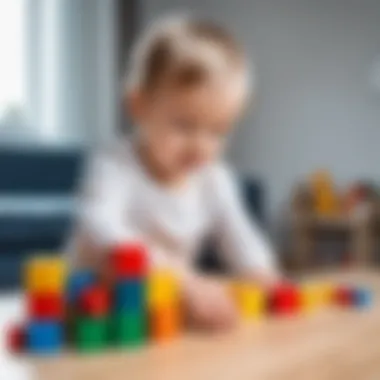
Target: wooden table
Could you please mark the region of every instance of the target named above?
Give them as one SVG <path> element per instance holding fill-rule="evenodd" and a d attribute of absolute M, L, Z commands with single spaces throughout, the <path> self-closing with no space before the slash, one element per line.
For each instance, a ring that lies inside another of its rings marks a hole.
<path fill-rule="evenodd" d="M 280 319 L 274 318 L 268 319 L 260 323 L 245 325 L 232 332 L 217 336 L 201 334 L 186 334 L 175 341 L 164 345 L 151 344 L 133 352 L 110 352 L 94 356 L 80 356 L 71 352 L 54 358 L 36 359 L 32 362 L 36 367 L 38 380 L 159 380 L 211 380 L 215 379 L 222 380 L 252 380 L 256 379 L 265 380 L 375 380 L 380 379 L 380 303 L 376 303 L 371 310 L 366 311 L 344 310 L 331 308 L 310 316 Z M 369 285 L 380 295 L 380 276 L 374 272 L 324 276 L 335 281 L 349 280 Z"/>

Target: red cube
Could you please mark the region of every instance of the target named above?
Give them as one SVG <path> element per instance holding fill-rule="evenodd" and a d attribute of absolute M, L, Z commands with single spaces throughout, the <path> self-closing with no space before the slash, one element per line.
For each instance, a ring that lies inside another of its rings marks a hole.
<path fill-rule="evenodd" d="M 84 314 L 88 316 L 97 317 L 101 317 L 105 316 L 109 313 L 110 309 L 110 296 L 109 292 L 105 287 L 97 286 L 95 285 L 84 290 L 79 299 L 79 305 L 80 311 Z"/>
<path fill-rule="evenodd" d="M 335 291 L 334 296 L 334 300 L 337 305 L 342 306 L 349 306 L 353 304 L 354 296 L 354 294 L 353 289 L 347 286 L 339 286 Z"/>
<path fill-rule="evenodd" d="M 13 353 L 17 353 L 21 352 L 25 348 L 26 336 L 24 327 L 20 325 L 12 325 L 7 332 L 6 339 L 6 345 L 8 350 Z"/>
<path fill-rule="evenodd" d="M 301 305 L 301 295 L 299 289 L 293 284 L 286 283 L 280 285 L 273 289 L 270 295 L 269 300 L 269 307 L 272 312 L 276 314 L 293 314 L 297 313 L 300 309 Z"/>
<path fill-rule="evenodd" d="M 113 275 L 118 278 L 139 278 L 143 277 L 147 275 L 148 267 L 148 258 L 147 251 L 144 245 L 137 243 L 127 243 L 116 246 L 111 253 L 110 258 L 110 264 Z"/>
<path fill-rule="evenodd" d="M 27 300 L 27 308 L 29 317 L 34 320 L 40 320 L 63 319 L 65 315 L 65 301 L 63 295 L 55 293 L 48 292 L 46 293 L 41 293 L 29 294 Z"/>

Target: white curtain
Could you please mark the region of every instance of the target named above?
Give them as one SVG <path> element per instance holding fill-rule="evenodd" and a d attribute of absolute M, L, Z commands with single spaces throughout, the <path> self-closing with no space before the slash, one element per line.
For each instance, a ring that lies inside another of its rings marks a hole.
<path fill-rule="evenodd" d="M 26 21 L 25 30 L 26 52 L 25 56 L 26 80 L 26 116 L 24 124 L 11 129 L 13 138 L 48 144 L 74 144 L 91 143 L 112 138 L 117 125 L 118 84 L 117 80 L 115 6 L 115 0 L 13 0 L 25 2 Z"/>

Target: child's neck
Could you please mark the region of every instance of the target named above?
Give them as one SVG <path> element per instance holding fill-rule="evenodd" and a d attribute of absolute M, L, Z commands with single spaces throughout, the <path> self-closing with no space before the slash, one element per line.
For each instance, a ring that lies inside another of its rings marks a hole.
<path fill-rule="evenodd" d="M 178 189 L 186 185 L 187 181 L 186 176 L 172 173 L 159 165 L 156 160 L 152 156 L 150 151 L 145 145 L 140 143 L 141 144 L 136 144 L 136 153 L 139 159 L 145 170 L 151 178 L 159 184 L 171 189 Z"/>

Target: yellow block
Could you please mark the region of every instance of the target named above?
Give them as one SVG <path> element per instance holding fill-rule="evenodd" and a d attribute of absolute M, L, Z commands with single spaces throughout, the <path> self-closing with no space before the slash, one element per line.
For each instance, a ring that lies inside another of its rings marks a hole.
<path fill-rule="evenodd" d="M 27 292 L 57 292 L 61 293 L 65 290 L 67 275 L 67 267 L 65 261 L 60 258 L 52 258 L 39 256 L 28 261 L 25 268 L 25 284 Z"/>
<path fill-rule="evenodd" d="M 315 282 L 311 282 L 302 285 L 302 308 L 304 312 L 312 312 L 327 306 L 331 304 L 333 299 L 333 294 L 334 288 L 332 284 L 328 283 Z"/>
<path fill-rule="evenodd" d="M 153 271 L 149 274 L 148 278 L 147 291 L 147 299 L 148 305 L 152 306 L 173 304 L 174 303 L 178 303 L 180 296 L 180 288 L 178 279 L 171 270 L 163 269 L 158 269 Z"/>
<path fill-rule="evenodd" d="M 262 318 L 265 313 L 266 305 L 266 298 L 264 292 L 259 288 L 250 283 L 238 282 L 232 284 L 232 288 L 233 296 L 236 301 L 240 314 L 243 319 L 252 320 L 257 320 Z"/>

